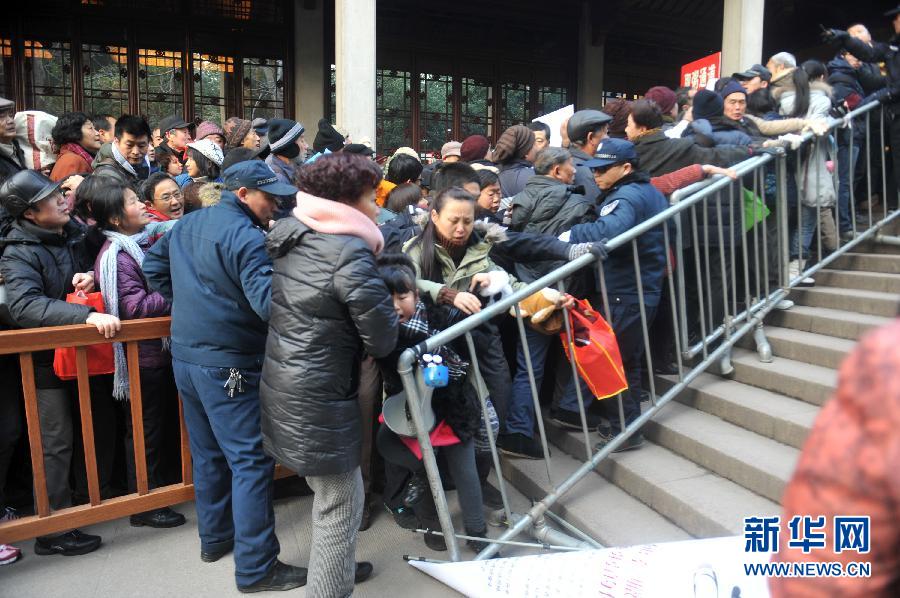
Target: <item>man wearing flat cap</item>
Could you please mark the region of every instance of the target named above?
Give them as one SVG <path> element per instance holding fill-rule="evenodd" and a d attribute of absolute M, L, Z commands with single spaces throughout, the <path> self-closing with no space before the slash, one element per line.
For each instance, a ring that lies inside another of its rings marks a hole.
<path fill-rule="evenodd" d="M 584 166 L 585 162 L 592 159 L 603 138 L 607 137 L 608 126 L 612 119 L 610 115 L 598 110 L 578 110 L 568 121 L 566 129 L 570 143 L 569 148 L 576 170 L 574 186 L 584 186 L 586 198 L 593 202 L 600 195 L 600 191 L 589 169 Z"/>
<path fill-rule="evenodd" d="M 732 74 L 732 78 L 739 82 L 746 91 L 748 95 L 760 89 L 768 87 L 772 77 L 772 73 L 765 66 L 758 64 L 754 64 L 746 70 Z"/>
<path fill-rule="evenodd" d="M 183 117 L 176 115 L 172 115 L 162 119 L 159 124 L 159 134 L 164 139 L 163 143 L 172 153 L 176 155 L 181 163 L 185 164 L 187 160 L 187 145 L 193 140 L 191 131 L 194 126 L 187 122 Z"/>

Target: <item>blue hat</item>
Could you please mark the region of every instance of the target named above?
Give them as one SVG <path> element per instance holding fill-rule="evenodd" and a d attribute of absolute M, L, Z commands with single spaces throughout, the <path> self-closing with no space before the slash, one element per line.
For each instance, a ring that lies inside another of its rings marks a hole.
<path fill-rule="evenodd" d="M 257 189 L 275 195 L 283 196 L 296 194 L 299 190 L 292 185 L 279 182 L 277 176 L 264 162 L 257 160 L 249 160 L 234 164 L 223 172 L 224 183 L 227 189 L 234 190 L 244 187 L 251 189 Z"/>
<path fill-rule="evenodd" d="M 584 162 L 583 166 L 591 169 L 604 167 L 619 163 L 628 162 L 637 159 L 637 155 L 633 143 L 627 140 L 615 138 L 604 138 L 598 147 L 592 159 Z"/>

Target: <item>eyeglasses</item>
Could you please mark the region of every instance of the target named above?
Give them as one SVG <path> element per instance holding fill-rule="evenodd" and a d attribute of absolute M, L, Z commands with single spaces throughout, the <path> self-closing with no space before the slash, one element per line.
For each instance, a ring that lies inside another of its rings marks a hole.
<path fill-rule="evenodd" d="M 176 192 L 168 193 L 159 196 L 158 200 L 167 202 L 173 200 L 171 199 L 176 199 L 180 200 L 183 198 L 183 194 L 180 190 Z"/>

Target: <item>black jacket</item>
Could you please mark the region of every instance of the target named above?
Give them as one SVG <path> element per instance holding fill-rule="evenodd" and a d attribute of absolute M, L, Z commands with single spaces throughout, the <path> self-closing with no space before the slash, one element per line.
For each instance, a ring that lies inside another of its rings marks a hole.
<path fill-rule="evenodd" d="M 852 55 L 865 63 L 873 63 L 884 62 L 887 72 L 886 88 L 884 93 L 889 103 L 896 106 L 900 103 L 900 52 L 895 44 L 900 43 L 900 36 L 895 35 L 890 44 L 875 42 L 870 46 L 859 39 L 847 36 L 842 39 L 843 47 L 849 51 Z M 864 78 L 862 85 L 868 94 L 875 92 L 873 88 L 878 80 L 871 65 L 863 65 L 866 69 L 863 74 Z"/>
<path fill-rule="evenodd" d="M 514 197 L 511 204 L 512 212 L 510 227 L 512 231 L 545 234 L 555 237 L 564 232 L 570 230 L 573 225 L 582 223 L 594 204 L 584 196 L 573 192 L 573 187 L 547 176 L 537 175 L 529 180 L 524 190 Z M 530 260 L 516 263 L 515 268 L 516 277 L 523 282 L 532 282 L 564 264 L 561 260 Z"/>
<path fill-rule="evenodd" d="M 711 164 L 724 167 L 732 165 L 750 157 L 750 151 L 747 147 L 725 146 L 709 148 L 698 146 L 693 140 L 684 138 L 676 139 L 667 138 L 662 131 L 656 131 L 639 137 L 634 143 L 636 152 L 639 158 L 640 169 L 647 172 L 651 177 L 664 175 L 694 164 Z"/>
<path fill-rule="evenodd" d="M 90 271 L 94 262 L 85 245 L 85 229 L 73 219 L 65 226 L 63 236 L 41 228 L 27 221 L 19 220 L 13 226 L 7 237 L 2 240 L 3 254 L 0 260 L 0 272 L 7 286 L 9 316 L 15 326 L 26 328 L 84 324 L 93 309 L 89 307 L 65 302 L 66 295 L 73 292 L 72 278 L 76 274 Z M 55 387 L 61 384 L 52 371 L 53 351 L 48 351 L 35 354 L 36 385 L 40 388 Z"/>
<path fill-rule="evenodd" d="M 25 162 L 24 153 L 16 139 L 11 142 L 14 154 L 14 158 L 0 152 L 0 183 L 1 183 L 18 172 L 25 169 Z"/>
<path fill-rule="evenodd" d="M 499 165 L 499 173 L 498 177 L 502 198 L 511 197 L 520 192 L 525 186 L 527 182 L 534 174 L 534 170 L 531 163 L 523 159 L 518 159 L 510 163 Z"/>
<path fill-rule="evenodd" d="M 279 462 L 300 475 L 329 475 L 349 472 L 359 465 L 362 435 L 361 413 L 357 402 L 360 360 L 364 351 L 375 358 L 385 357 L 394 349 L 397 341 L 398 323 L 391 296 L 377 272 L 373 253 L 364 241 L 355 236 L 323 234 L 312 230 L 294 217 L 279 220 L 267 236 L 266 247 L 274 262 L 270 320 L 260 391 L 262 432 L 265 450 Z"/>

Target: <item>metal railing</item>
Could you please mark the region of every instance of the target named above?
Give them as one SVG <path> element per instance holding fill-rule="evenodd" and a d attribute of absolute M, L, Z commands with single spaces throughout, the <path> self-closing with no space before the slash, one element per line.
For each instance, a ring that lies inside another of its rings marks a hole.
<path fill-rule="evenodd" d="M 478 561 L 492 557 L 499 549 L 527 531 L 546 548 L 550 543 L 561 549 L 596 547 L 598 543 L 569 523 L 550 517 L 574 537 L 548 526 L 549 509 L 707 369 L 727 376 L 732 371 L 731 350 L 745 336 L 751 333 L 761 362 L 772 362 L 772 353 L 762 325 L 771 310 L 790 308 L 786 300 L 792 288 L 866 241 L 896 242 L 896 238 L 879 234 L 885 225 L 896 220 L 900 211 L 888 212 L 885 153 L 880 154 L 882 215 L 875 223 L 871 200 L 868 206 L 868 220 L 863 230 L 857 230 L 855 196 L 851 193 L 855 169 L 851 163 L 849 206 L 827 205 L 803 206 L 803 185 L 822 183 L 821 176 L 831 176 L 834 188 L 839 191 L 839 167 L 828 175 L 819 161 L 834 151 L 837 131 L 848 131 L 852 157 L 853 127 L 865 126 L 866 152 L 862 170 L 870 198 L 873 167 L 878 165 L 870 149 L 872 114 L 877 112 L 883 146 L 884 115 L 875 101 L 852 112 L 843 119 L 830 119 L 826 135 L 803 134 L 798 149 L 778 149 L 749 159 L 733 167 L 739 177 L 735 181 L 722 175 L 675 192 L 670 199 L 671 207 L 604 244 L 611 260 L 631 260 L 639 297 L 643 369 L 649 381 L 650 406 L 630 422 L 625 419 L 622 394 L 605 400 L 617 400 L 621 432 L 598 450 L 593 450 L 580 383 L 575 385 L 585 451 L 584 463 L 523 514 L 511 510 L 496 441 L 488 421 L 487 393 L 472 336 L 476 328 L 513 309 L 521 347 L 525 355 L 535 417 L 549 480 L 553 484 L 547 437 L 519 301 L 553 284 L 564 293 L 566 279 L 594 267 L 599 285 L 592 295 L 610 323 L 610 293 L 602 262 L 593 255 L 584 255 L 401 354 L 398 369 L 404 384 L 409 416 L 416 430 L 428 479 L 451 562 L 460 560 L 456 534 L 429 435 L 423 425 L 422 402 L 427 393 L 419 363 L 421 356 L 458 339 L 465 338 L 503 503 L 503 518 L 509 528 L 475 557 Z M 667 390 L 658 396 L 654 377 L 653 348 L 642 277 L 642 256 L 637 248 L 642 235 L 661 228 L 666 249 L 671 249 L 675 263 L 669 260 L 657 314 L 669 311 L 678 379 L 667 380 Z M 823 236 L 822 217 L 849 208 L 853 220 L 851 234 L 838 237 L 832 250 Z M 791 270 L 792 257 L 802 264 L 814 249 L 819 261 Z M 573 335 L 566 318 L 565 341 L 573 354 Z M 804 226 L 815 229 L 815 245 L 803 238 Z M 772 212 L 765 218 L 762 206 L 767 206 Z"/>

